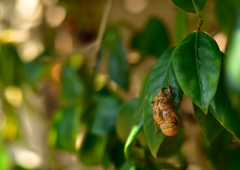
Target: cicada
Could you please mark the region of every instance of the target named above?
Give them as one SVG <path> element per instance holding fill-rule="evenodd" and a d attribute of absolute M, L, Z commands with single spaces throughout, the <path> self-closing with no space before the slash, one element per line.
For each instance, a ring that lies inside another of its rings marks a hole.
<path fill-rule="evenodd" d="M 179 126 L 180 122 L 173 108 L 174 105 L 182 101 L 182 100 L 183 99 L 172 102 L 173 95 L 172 94 L 171 86 L 163 88 L 159 91 L 159 92 L 155 97 L 153 102 L 149 105 L 153 106 L 153 114 L 154 122 L 156 130 L 156 134 L 158 131 L 158 127 L 159 125 L 163 133 L 167 136 L 173 136 L 177 134 L 179 130 Z M 166 95 L 163 90 L 167 90 L 168 94 Z"/>

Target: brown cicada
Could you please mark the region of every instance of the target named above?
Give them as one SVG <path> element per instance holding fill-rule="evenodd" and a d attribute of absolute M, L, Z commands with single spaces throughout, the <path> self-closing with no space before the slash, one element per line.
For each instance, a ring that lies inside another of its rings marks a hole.
<path fill-rule="evenodd" d="M 172 102 L 172 91 L 170 86 L 167 88 L 162 88 L 159 93 L 155 96 L 154 100 L 151 104 L 152 107 L 153 105 L 153 114 L 154 122 L 156 129 L 156 134 L 158 131 L 158 127 L 159 125 L 163 133 L 167 136 L 173 136 L 177 134 L 179 130 L 179 126 L 180 122 L 173 108 L 174 105 L 182 101 L 182 100 L 183 99 Z M 166 90 L 168 91 L 168 95 L 167 96 L 164 92 L 164 90 Z"/>

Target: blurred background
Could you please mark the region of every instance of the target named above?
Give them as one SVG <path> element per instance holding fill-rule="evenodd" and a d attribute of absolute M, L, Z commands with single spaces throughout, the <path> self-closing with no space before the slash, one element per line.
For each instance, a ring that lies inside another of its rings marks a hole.
<path fill-rule="evenodd" d="M 186 13 L 176 8 L 170 1 L 152 0 L 0 0 L 0 135 L 0 170 L 57 170 L 130 169 L 127 164 L 123 152 L 123 148 L 132 125 L 134 111 L 144 78 L 150 69 L 165 50 L 177 44 L 183 37 L 197 28 L 198 20 L 194 14 Z M 160 167 L 194 170 L 207 169 L 223 169 L 235 163 L 240 156 L 238 144 L 231 144 L 232 136 L 224 130 L 219 138 L 224 139 L 215 150 L 209 148 L 203 141 L 201 132 L 194 117 L 191 103 L 186 97 L 180 110 L 186 137 L 179 147 L 182 153 L 181 161 L 175 159 L 173 150 L 161 157 L 160 162 L 153 159 L 149 153 L 143 136 L 139 135 L 139 142 L 136 146 L 135 160 L 140 162 L 140 169 L 164 169 Z M 239 34 L 236 26 L 239 7 L 234 0 L 227 2 L 223 0 L 208 0 L 202 14 L 204 22 L 202 29 L 212 35 L 218 43 L 222 52 L 226 51 L 227 44 L 232 44 L 229 53 L 229 73 L 229 87 L 235 108 L 240 108 L 239 101 L 240 78 L 238 50 Z M 179 37 L 178 31 L 183 28 L 184 35 Z M 228 155 L 229 159 L 224 158 L 223 154 Z M 215 160 L 213 155 L 219 155 Z"/>

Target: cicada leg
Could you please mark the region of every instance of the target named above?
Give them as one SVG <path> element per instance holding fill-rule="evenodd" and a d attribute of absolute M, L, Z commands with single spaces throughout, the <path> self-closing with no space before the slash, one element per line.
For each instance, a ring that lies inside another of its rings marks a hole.
<path fill-rule="evenodd" d="M 176 105 L 178 103 L 183 101 L 183 99 L 179 99 L 181 100 L 174 101 L 171 105 L 172 106 Z"/>
<path fill-rule="evenodd" d="M 170 84 L 167 89 L 168 91 L 168 98 L 171 102 L 172 100 L 172 90 Z"/>

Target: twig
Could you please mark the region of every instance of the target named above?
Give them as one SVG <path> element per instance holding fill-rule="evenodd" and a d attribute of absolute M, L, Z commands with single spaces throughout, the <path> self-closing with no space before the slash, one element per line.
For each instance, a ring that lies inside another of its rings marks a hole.
<path fill-rule="evenodd" d="M 101 21 L 97 36 L 96 40 L 93 40 L 95 41 L 87 45 L 82 49 L 81 48 L 80 52 L 90 51 L 89 50 L 93 49 L 96 54 L 99 49 L 102 41 L 102 40 L 106 26 L 108 18 L 113 2 L 113 0 L 108 0 L 106 6 L 105 6 L 103 15 Z"/>

